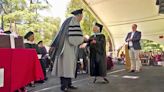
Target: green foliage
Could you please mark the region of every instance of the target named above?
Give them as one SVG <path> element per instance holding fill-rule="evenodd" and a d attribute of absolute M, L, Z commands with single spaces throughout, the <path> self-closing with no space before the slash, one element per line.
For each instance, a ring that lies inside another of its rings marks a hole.
<path fill-rule="evenodd" d="M 152 41 L 143 39 L 142 41 L 141 39 L 141 42 L 142 50 L 147 52 L 148 51 L 162 51 L 163 49 L 163 45 L 161 45 Z"/>
<path fill-rule="evenodd" d="M 67 13 L 66 14 L 67 18 L 69 16 L 71 16 L 71 12 L 74 10 L 82 8 L 84 9 L 83 16 L 83 18 L 81 22 L 81 26 L 84 34 L 85 36 L 85 34 L 90 35 L 93 33 L 92 31 L 94 23 L 98 21 L 91 13 L 86 6 L 86 5 L 83 4 L 81 0 L 71 0 L 71 1 L 68 6 L 67 9 Z M 103 35 L 104 33 L 107 39 L 108 40 L 109 40 L 108 37 L 109 39 L 108 35 L 109 36 L 107 31 L 105 30 L 101 31 L 103 32 Z"/>
<path fill-rule="evenodd" d="M 99 22 L 99 20 L 93 16 L 86 6 L 86 5 L 83 4 L 81 0 L 71 0 L 71 1 L 68 6 L 67 9 L 66 16 L 68 16 L 66 17 L 71 16 L 71 12 L 74 10 L 82 8 L 84 9 L 83 16 L 83 18 L 81 22 L 81 28 L 83 31 L 84 35 L 90 35 L 88 36 L 92 35 L 93 31 L 92 33 L 93 26 L 95 22 Z M 110 40 L 108 31 L 103 29 L 102 33 L 106 36 L 107 46 L 107 51 L 110 51 L 108 49 L 110 48 L 109 43 Z"/>
<path fill-rule="evenodd" d="M 1 8 L 4 12 L 4 24 L 5 30 L 9 30 L 12 22 L 12 30 L 14 30 L 14 23 L 16 23 L 17 31 L 19 35 L 23 36 L 29 31 L 33 31 L 35 34 L 35 41 L 38 42 L 39 40 L 43 40 L 46 45 L 49 45 L 51 43 L 52 39 L 57 31 L 58 31 L 60 23 L 60 18 L 47 17 L 41 16 L 38 12 L 37 14 L 38 9 L 39 11 L 47 9 L 49 9 L 50 5 L 48 4 L 43 4 L 39 2 L 40 3 L 31 3 L 30 5 L 26 4 L 31 1 L 23 0 L 3 0 L 3 6 Z"/>
<path fill-rule="evenodd" d="M 3 10 L 5 14 L 11 13 L 18 10 L 22 10 L 25 9 L 26 5 L 26 0 L 2 0 L 2 4 L 3 3 L 1 7 L 2 11 Z"/>
<path fill-rule="evenodd" d="M 30 4 L 30 10 L 33 11 L 37 9 L 42 10 L 50 8 L 49 7 L 49 6 L 44 4 L 38 3 L 36 4 Z"/>
<path fill-rule="evenodd" d="M 90 35 L 88 36 L 92 35 L 93 31 L 92 33 L 93 26 L 95 22 L 99 22 L 99 20 L 93 16 L 89 10 L 88 10 L 87 6 L 83 4 L 81 0 L 71 0 L 71 1 L 68 6 L 67 9 L 66 16 L 68 16 L 66 17 L 71 16 L 71 12 L 74 10 L 82 8 L 84 9 L 83 16 L 83 18 L 81 22 L 81 29 L 83 30 L 83 34 L 86 35 Z M 105 50 L 109 51 L 109 47 L 111 51 L 112 48 L 110 46 L 110 39 L 109 34 L 107 30 L 103 29 L 102 33 L 106 36 L 106 40 L 107 46 L 106 45 L 107 49 Z"/>

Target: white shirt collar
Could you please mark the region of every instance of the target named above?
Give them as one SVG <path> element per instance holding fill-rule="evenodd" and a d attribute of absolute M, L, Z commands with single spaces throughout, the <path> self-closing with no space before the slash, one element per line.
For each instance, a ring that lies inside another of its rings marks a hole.
<path fill-rule="evenodd" d="M 26 39 L 24 39 L 24 43 L 35 44 L 33 40 L 33 42 L 29 41 Z"/>

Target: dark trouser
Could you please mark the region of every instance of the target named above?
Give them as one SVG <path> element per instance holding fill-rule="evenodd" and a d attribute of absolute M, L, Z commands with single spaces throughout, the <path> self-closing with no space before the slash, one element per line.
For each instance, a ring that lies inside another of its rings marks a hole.
<path fill-rule="evenodd" d="M 60 77 L 61 87 L 61 89 L 63 89 L 67 88 L 72 85 L 72 79 L 70 78 Z"/>
<path fill-rule="evenodd" d="M 155 66 L 154 65 L 154 61 L 153 60 L 149 60 L 149 65 Z"/>
<path fill-rule="evenodd" d="M 46 67 L 45 60 L 44 59 L 40 59 L 40 63 L 42 68 L 42 70 L 44 74 L 44 78 L 48 77 L 46 75 Z"/>

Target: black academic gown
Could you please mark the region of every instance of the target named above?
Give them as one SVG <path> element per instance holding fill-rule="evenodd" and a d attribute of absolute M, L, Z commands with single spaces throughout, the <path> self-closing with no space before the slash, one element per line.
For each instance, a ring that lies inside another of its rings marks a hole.
<path fill-rule="evenodd" d="M 31 48 L 36 49 L 36 51 L 39 55 L 40 53 L 40 52 L 38 48 L 37 44 L 33 43 L 25 43 L 24 46 L 25 44 L 25 48 Z"/>
<path fill-rule="evenodd" d="M 69 26 L 69 24 L 73 17 L 68 17 L 70 18 L 66 19 L 62 25 L 60 30 L 55 37 L 52 42 L 50 47 L 49 54 L 51 58 L 51 59 L 54 63 L 55 59 L 57 60 L 57 59 L 60 55 L 62 51 L 64 46 L 64 42 L 68 32 Z"/>
<path fill-rule="evenodd" d="M 106 45 L 105 36 L 102 34 L 96 34 L 98 35 L 94 35 L 90 37 L 89 45 L 90 47 L 90 75 L 93 76 L 98 76 L 105 77 L 107 72 L 107 64 L 105 58 L 106 60 Z M 92 44 L 91 42 L 93 38 L 94 39 L 96 40 L 96 44 Z"/>
<path fill-rule="evenodd" d="M 36 49 L 37 54 L 42 54 L 41 48 L 40 50 L 38 46 L 38 45 L 34 43 L 25 43 L 24 46 L 25 44 L 25 48 L 31 48 Z M 44 59 L 40 59 L 39 58 L 40 62 L 44 75 L 45 79 L 46 77 L 46 68 Z"/>

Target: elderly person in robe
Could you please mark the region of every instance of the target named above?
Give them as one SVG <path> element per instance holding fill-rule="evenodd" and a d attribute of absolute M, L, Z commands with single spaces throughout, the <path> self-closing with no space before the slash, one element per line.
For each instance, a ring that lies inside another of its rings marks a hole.
<path fill-rule="evenodd" d="M 72 12 L 71 14 L 75 15 L 74 16 L 67 18 L 62 25 L 59 32 L 56 36 L 54 40 L 50 46 L 55 48 L 52 52 L 51 58 L 55 59 L 54 60 L 54 64 L 52 72 L 52 75 L 56 75 L 56 76 L 60 77 L 61 89 L 62 91 L 66 92 L 70 89 L 77 89 L 77 87 L 73 86 L 72 85 L 72 81 L 71 79 L 76 77 L 76 73 L 77 57 L 77 50 L 79 45 L 81 46 L 79 47 L 84 47 L 84 44 L 80 45 L 83 41 L 83 35 L 82 31 L 80 27 L 80 21 L 82 20 L 83 14 L 82 15 L 83 9 L 79 9 Z"/>

